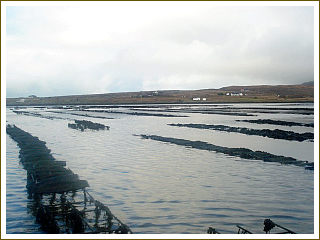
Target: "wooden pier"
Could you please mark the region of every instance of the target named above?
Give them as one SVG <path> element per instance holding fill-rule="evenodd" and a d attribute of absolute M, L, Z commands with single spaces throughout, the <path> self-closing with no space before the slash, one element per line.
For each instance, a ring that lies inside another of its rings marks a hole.
<path fill-rule="evenodd" d="M 46 143 L 19 128 L 14 125 L 7 125 L 6 130 L 7 134 L 16 142 L 20 148 L 20 160 L 27 172 L 27 182 L 28 198 L 32 199 L 32 209 L 38 223 L 40 224 L 43 231 L 48 233 L 61 234 L 65 233 L 96 234 L 104 233 L 109 234 L 114 233 L 133 234 L 129 227 L 121 222 L 117 217 L 113 215 L 109 208 L 102 203 L 94 199 L 85 188 L 90 186 L 86 180 L 82 180 L 68 168 L 66 168 L 66 161 L 57 161 L 50 152 L 51 150 L 46 147 Z"/>

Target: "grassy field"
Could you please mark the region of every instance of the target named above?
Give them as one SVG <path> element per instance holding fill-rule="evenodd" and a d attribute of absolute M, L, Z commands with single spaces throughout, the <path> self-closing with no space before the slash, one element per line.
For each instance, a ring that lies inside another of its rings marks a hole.
<path fill-rule="evenodd" d="M 218 89 L 186 90 L 145 91 L 137 92 L 108 93 L 104 94 L 77 95 L 67 96 L 40 97 L 14 98 L 7 98 L 6 101 L 7 106 L 64 105 L 96 105 L 119 104 L 186 104 L 225 103 L 229 103 L 280 102 L 314 102 L 314 86 L 304 85 L 278 85 L 276 86 L 266 85 L 264 86 L 231 86 Z M 199 100 L 194 100 L 194 98 L 201 99 Z"/>

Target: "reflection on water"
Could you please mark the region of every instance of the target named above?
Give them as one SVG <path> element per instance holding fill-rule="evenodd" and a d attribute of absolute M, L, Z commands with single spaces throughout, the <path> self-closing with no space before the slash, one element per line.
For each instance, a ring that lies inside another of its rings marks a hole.
<path fill-rule="evenodd" d="M 152 233 L 156 234 L 185 233 L 205 234 L 210 225 L 223 233 L 237 233 L 236 223 L 255 233 L 263 233 L 263 220 L 268 217 L 279 224 L 299 233 L 313 233 L 314 229 L 314 188 L 314 173 L 301 167 L 241 159 L 222 154 L 139 138 L 133 134 L 144 134 L 186 139 L 194 141 L 202 141 L 226 147 L 244 147 L 253 150 L 259 150 L 278 155 L 290 156 L 300 160 L 314 161 L 314 143 L 270 139 L 262 137 L 196 129 L 172 127 L 166 124 L 187 124 L 191 123 L 202 124 L 219 124 L 240 127 L 279 129 L 298 132 L 313 132 L 311 127 L 263 126 L 257 124 L 235 121 L 249 119 L 265 119 L 282 120 L 307 123 L 313 123 L 313 115 L 270 113 L 254 113 L 258 116 L 246 116 L 175 112 L 169 114 L 189 115 L 186 117 L 165 117 L 82 111 L 69 109 L 59 109 L 59 113 L 55 113 L 56 109 L 38 109 L 28 108 L 24 111 L 34 111 L 45 116 L 58 117 L 53 119 L 14 114 L 8 107 L 7 112 L 7 122 L 15 125 L 46 142 L 54 157 L 58 160 L 67 161 L 67 166 L 82 179 L 86 179 L 90 185 L 89 191 L 98 200 L 107 205 L 114 214 L 131 228 L 134 233 Z M 19 149 L 7 135 L 7 197 L 7 233 L 39 233 L 39 226 L 34 223 L 35 219 L 30 213 L 26 190 L 26 174 L 19 162 Z M 91 131 L 87 130 L 82 132 L 68 127 L 68 123 L 73 123 L 71 119 L 86 120 L 110 126 L 110 130 Z M 170 109 L 184 109 L 180 106 L 175 108 L 167 107 L 148 108 L 148 113 L 159 112 Z M 267 105 L 237 104 L 236 107 L 279 107 L 279 105 Z M 119 108 L 112 111 L 131 112 L 129 108 Z M 86 117 L 68 113 L 88 114 Z M 298 107 L 313 107 L 313 105 L 298 105 Z M 136 112 L 145 112 L 137 107 Z"/>
<path fill-rule="evenodd" d="M 15 142 L 7 135 L 6 138 L 6 145 L 7 149 L 6 154 L 6 219 L 7 233 L 15 233 L 19 234 L 24 233 L 42 233 L 39 229 L 39 225 L 35 224 L 35 219 L 32 215 L 32 202 L 28 200 L 28 196 L 26 187 L 27 181 L 26 171 L 23 169 L 21 164 L 19 164 L 19 149 Z"/>

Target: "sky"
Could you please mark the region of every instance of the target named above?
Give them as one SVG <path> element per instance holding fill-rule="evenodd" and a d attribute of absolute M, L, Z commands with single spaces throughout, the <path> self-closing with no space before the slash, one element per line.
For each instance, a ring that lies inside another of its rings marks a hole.
<path fill-rule="evenodd" d="M 2 8 L 5 25 L 5 80 L 6 97 L 23 97 L 34 95 L 41 97 L 53 96 L 153 90 L 185 90 L 215 88 L 233 85 L 261 85 L 298 84 L 314 80 L 314 20 L 319 23 L 319 12 L 305 2 L 285 2 L 280 5 L 276 2 L 271 2 L 264 6 L 250 2 L 243 4 L 232 2 L 227 3 L 209 2 L 119 2 L 112 2 L 35 2 L 30 4 L 23 2 L 7 2 L 6 7 Z"/>

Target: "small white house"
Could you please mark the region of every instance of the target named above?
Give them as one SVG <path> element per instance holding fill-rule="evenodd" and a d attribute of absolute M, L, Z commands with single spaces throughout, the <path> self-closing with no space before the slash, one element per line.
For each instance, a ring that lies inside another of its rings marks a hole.
<path fill-rule="evenodd" d="M 243 96 L 243 93 L 239 93 L 235 92 L 230 94 L 232 95 L 230 96 Z"/>
<path fill-rule="evenodd" d="M 201 100 L 205 101 L 208 99 L 204 98 Z"/>

